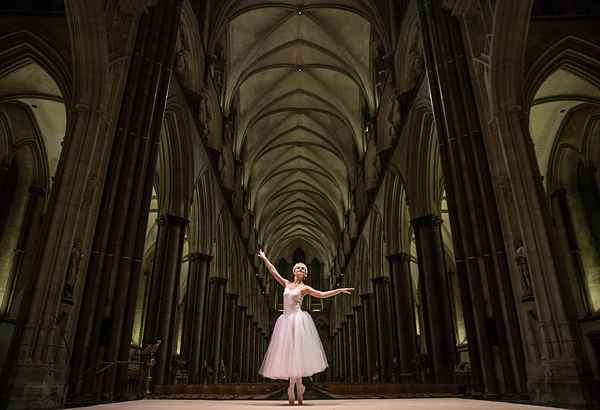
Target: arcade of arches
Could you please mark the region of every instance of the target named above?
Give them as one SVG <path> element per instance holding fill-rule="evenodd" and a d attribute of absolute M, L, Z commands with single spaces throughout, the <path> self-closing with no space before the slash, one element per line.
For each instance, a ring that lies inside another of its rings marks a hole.
<path fill-rule="evenodd" d="M 594 1 L 520 0 L 95 0 L 9 1 L 0 4 L 0 394 L 3 409 L 59 408 L 87 400 L 105 402 L 139 398 L 144 392 L 136 381 L 148 369 L 154 390 L 167 385 L 268 383 L 257 374 L 274 323 L 282 308 L 282 292 L 255 255 L 260 247 L 288 279 L 293 262 L 304 261 L 309 267 L 307 282 L 315 288 L 355 287 L 355 293 L 330 299 L 305 298 L 304 305 L 317 325 L 330 366 L 311 381 L 331 385 L 456 385 L 465 396 L 579 408 L 600 407 L 600 31 L 600 8 Z M 153 367 L 144 365 L 150 349 L 155 348 Z"/>

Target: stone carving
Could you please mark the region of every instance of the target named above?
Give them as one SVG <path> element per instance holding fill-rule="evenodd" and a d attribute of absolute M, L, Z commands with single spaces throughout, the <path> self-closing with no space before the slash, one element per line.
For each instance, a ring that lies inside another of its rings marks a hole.
<path fill-rule="evenodd" d="M 233 149 L 231 141 L 231 137 L 233 134 L 233 125 L 231 121 L 227 121 L 225 128 L 225 133 L 222 151 L 219 160 L 219 170 L 224 187 L 230 190 L 233 188 L 234 174 L 234 166 Z"/>
<path fill-rule="evenodd" d="M 517 243 L 517 247 L 515 251 L 515 257 L 519 270 L 521 276 L 520 280 L 522 295 L 524 297 L 528 297 L 532 296 L 532 288 L 531 277 L 528 265 L 528 260 L 525 246 L 520 239 Z"/>
<path fill-rule="evenodd" d="M 400 101 L 398 95 L 393 100 L 392 105 L 387 119 L 388 125 L 388 136 L 390 142 L 394 140 L 399 136 L 401 128 L 402 114 Z"/>
<path fill-rule="evenodd" d="M 152 392 L 152 370 L 156 362 L 154 357 L 161 343 L 161 340 L 157 340 L 156 343 L 147 345 L 142 351 L 141 354 L 144 358 L 144 364 L 146 368 L 145 389 L 145 396 L 149 396 Z"/>
<path fill-rule="evenodd" d="M 225 78 L 224 79 L 225 60 L 223 56 L 223 49 L 218 49 L 214 54 L 210 56 L 209 70 L 212 76 L 215 87 L 220 94 L 223 87 Z"/>
<path fill-rule="evenodd" d="M 206 89 L 201 90 L 200 98 L 198 116 L 200 136 L 205 142 L 210 134 L 210 122 L 212 118 L 210 111 L 210 103 L 208 93 Z"/>
<path fill-rule="evenodd" d="M 82 241 L 79 239 L 75 239 L 73 245 L 70 255 L 64 282 L 63 293 L 61 302 L 65 304 L 74 305 L 74 289 L 77 278 L 80 263 L 83 256 L 81 251 L 82 245 Z"/>

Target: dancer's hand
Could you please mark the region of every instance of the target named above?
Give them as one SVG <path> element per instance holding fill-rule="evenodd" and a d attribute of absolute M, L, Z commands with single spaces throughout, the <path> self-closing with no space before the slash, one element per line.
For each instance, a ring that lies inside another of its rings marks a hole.
<path fill-rule="evenodd" d="M 259 249 L 259 251 L 257 255 L 260 259 L 265 260 L 267 259 L 265 254 L 263 250 L 261 249 Z"/>
<path fill-rule="evenodd" d="M 347 294 L 351 294 L 352 292 L 356 288 L 342 288 L 341 291 L 341 293 Z"/>

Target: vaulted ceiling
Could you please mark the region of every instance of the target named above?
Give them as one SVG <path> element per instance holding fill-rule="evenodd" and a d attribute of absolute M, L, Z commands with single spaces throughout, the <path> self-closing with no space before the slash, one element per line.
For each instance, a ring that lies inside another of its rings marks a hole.
<path fill-rule="evenodd" d="M 376 100 L 372 62 L 374 50 L 379 38 L 372 23 L 376 18 L 368 2 L 346 0 L 325 2 L 305 1 L 301 6 L 295 1 L 240 1 L 226 10 L 227 22 L 217 40 L 222 48 L 226 65 L 221 100 L 224 115 L 236 120 L 231 142 L 236 159 L 241 162 L 243 169 L 243 184 L 249 195 L 249 204 L 261 244 L 275 257 L 290 255 L 299 246 L 324 261 L 332 261 L 345 224 L 345 215 L 351 205 L 356 168 L 363 156 L 366 144 L 364 128 L 367 120 L 376 112 Z"/>

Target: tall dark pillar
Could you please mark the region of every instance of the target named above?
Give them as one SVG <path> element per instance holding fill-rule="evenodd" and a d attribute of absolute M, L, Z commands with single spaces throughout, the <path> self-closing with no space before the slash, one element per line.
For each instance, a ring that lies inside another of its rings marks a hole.
<path fill-rule="evenodd" d="M 579 177 L 578 179 L 582 202 L 584 206 L 587 222 L 595 242 L 596 247 L 600 248 L 600 187 L 598 186 L 596 174 L 598 173 L 598 169 L 592 165 L 581 165 L 579 169 Z"/>
<path fill-rule="evenodd" d="M 356 382 L 356 370 L 357 372 L 356 363 L 356 352 L 354 336 L 354 331 L 353 314 L 348 314 L 350 315 L 346 315 L 347 325 L 346 329 L 347 333 L 348 360 L 347 360 L 349 371 L 349 375 L 348 382 Z"/>
<path fill-rule="evenodd" d="M 357 382 L 361 383 L 365 381 L 365 367 L 366 361 L 364 357 L 365 356 L 364 337 L 364 327 L 361 306 L 353 306 L 354 326 L 354 335 L 356 346 L 356 356 L 357 378 Z"/>
<path fill-rule="evenodd" d="M 450 296 L 450 289 L 446 270 L 441 232 L 441 220 L 438 216 L 429 215 L 412 220 L 415 235 L 417 250 L 421 293 L 426 329 L 427 348 L 431 366 L 432 383 L 454 383 L 454 368 L 456 361 L 456 346 L 454 334 L 452 307 Z"/>
<path fill-rule="evenodd" d="M 348 335 L 347 328 L 348 324 L 345 321 L 341 323 L 340 332 L 342 335 L 342 342 L 341 346 L 342 350 L 342 379 L 345 383 L 349 383 L 350 374 L 350 370 L 348 367 Z"/>
<path fill-rule="evenodd" d="M 395 342 L 392 331 L 391 310 L 389 304 L 389 286 L 390 280 L 386 277 L 378 277 L 373 279 L 375 301 L 376 319 L 376 327 L 378 359 L 379 367 L 378 366 L 380 382 L 392 382 L 392 365 L 394 354 L 394 348 Z"/>
<path fill-rule="evenodd" d="M 257 373 L 256 368 L 256 352 L 257 346 L 256 342 L 257 326 L 257 322 L 253 321 L 252 320 L 250 329 L 251 330 L 249 338 L 250 343 L 249 348 L 250 348 L 249 353 L 249 357 L 250 361 L 249 366 L 249 381 L 254 382 L 256 381 L 256 377 Z"/>
<path fill-rule="evenodd" d="M 247 314 L 245 320 L 245 329 L 244 342 L 245 348 L 244 346 L 243 360 L 244 364 L 243 371 L 243 381 L 247 382 L 250 381 L 250 368 L 251 362 L 250 355 L 252 347 L 252 342 L 251 338 L 252 330 L 253 315 Z"/>
<path fill-rule="evenodd" d="M 99 388 L 93 372 L 84 373 L 100 362 L 129 361 L 132 327 L 146 232 L 146 225 L 154 180 L 161 128 L 176 49 L 175 45 L 179 26 L 182 0 L 165 0 L 152 7 L 140 19 L 128 76 L 123 96 L 111 154 L 87 272 L 83 302 L 75 338 L 70 381 L 72 395 L 83 394 L 83 378 L 87 379 L 85 391 L 92 392 Z M 124 368 L 118 375 L 112 371 L 105 377 L 102 396 L 112 399 L 115 389 L 118 396 L 126 394 L 127 374 Z"/>
<path fill-rule="evenodd" d="M 151 275 L 143 337 L 143 344 L 148 345 L 158 340 L 162 342 L 159 350 L 156 355 L 156 363 L 154 367 L 153 384 L 166 384 L 169 380 L 170 365 L 174 342 L 176 337 L 175 324 L 175 319 L 180 270 L 185 230 L 188 220 L 168 214 L 159 216 L 158 221 L 158 237 L 155 248 L 154 262 Z"/>
<path fill-rule="evenodd" d="M 223 353 L 222 355 L 226 370 L 226 374 L 221 376 L 228 382 L 232 382 L 235 364 L 234 359 L 236 342 L 235 344 L 234 342 L 239 335 L 237 332 L 237 317 L 238 309 L 237 302 L 240 295 L 234 294 L 226 294 L 225 301 L 226 305 L 225 308 L 225 312 L 223 344 Z"/>
<path fill-rule="evenodd" d="M 30 234 L 36 220 L 35 216 L 42 205 L 42 201 L 46 193 L 44 189 L 33 185 L 29 189 L 29 194 L 25 210 L 23 217 L 16 248 L 14 250 L 14 256 L 8 281 L 7 288 L 10 292 L 8 296 L 4 298 L 4 306 L 0 306 L 0 311 L 7 312 L 7 317 L 14 317 L 19 308 L 13 304 L 14 299 L 14 295 L 19 293 L 20 287 L 29 280 L 23 280 L 22 275 L 23 268 L 26 263 L 26 254 L 29 243 Z M 73 282 L 74 278 L 65 278 L 65 290 L 68 291 L 71 298 L 69 301 L 72 305 L 73 289 Z M 0 214 L 0 229 L 2 229 L 2 219 L 3 215 Z M 6 206 L 11 207 L 9 202 Z M 28 272 L 27 267 L 24 272 Z"/>
<path fill-rule="evenodd" d="M 341 363 L 340 350 L 339 329 L 336 329 L 334 335 L 334 374 L 333 376 L 335 381 L 339 381 L 341 377 L 340 376 L 340 365 Z"/>
<path fill-rule="evenodd" d="M 472 389 L 477 392 L 498 392 L 500 373 L 507 393 L 526 392 L 525 359 L 505 247 L 487 154 L 483 141 L 477 107 L 459 21 L 438 1 L 425 0 L 418 3 L 424 54 L 437 132 L 441 160 L 444 172 L 450 220 L 452 225 L 453 242 L 472 367 Z M 482 300 L 484 294 L 488 295 L 487 301 Z M 494 369 L 497 362 L 501 369 Z"/>
<path fill-rule="evenodd" d="M 360 295 L 362 305 L 363 317 L 363 326 L 365 339 L 365 349 L 366 367 L 367 382 L 372 383 L 374 380 L 374 376 L 378 371 L 377 363 L 378 359 L 378 347 L 376 341 L 375 314 L 372 294 L 367 293 Z"/>
<path fill-rule="evenodd" d="M 209 270 L 210 260 L 210 256 L 198 253 L 192 253 L 188 255 L 189 259 L 188 289 L 187 293 L 182 334 L 182 353 L 186 360 L 188 368 L 188 379 L 190 383 L 200 383 L 200 378 L 203 360 L 202 352 L 205 335 L 204 330 L 206 317 Z"/>
<path fill-rule="evenodd" d="M 414 367 L 413 362 L 417 355 L 417 347 L 413 287 L 410 269 L 410 254 L 402 253 L 389 256 L 391 285 L 392 289 L 392 302 L 399 353 L 399 381 L 406 383 L 414 383 Z"/>
<path fill-rule="evenodd" d="M 343 343 L 343 334 L 341 325 L 341 323 L 339 328 L 338 326 L 337 333 L 337 340 L 338 358 L 339 358 L 338 362 L 338 366 L 337 373 L 338 381 L 343 381 L 344 379 L 344 366 Z"/>
<path fill-rule="evenodd" d="M 235 380 L 236 382 L 240 382 L 245 381 L 244 376 L 244 361 L 246 345 L 245 342 L 246 326 L 247 306 L 239 306 L 238 309 L 237 323 L 238 321 L 237 333 L 239 336 L 237 337 L 235 362 L 237 365 L 237 376 Z"/>
<path fill-rule="evenodd" d="M 208 308 L 207 312 L 209 316 L 204 320 L 208 324 L 206 335 L 208 343 L 207 344 L 206 357 L 208 365 L 212 370 L 212 377 L 208 379 L 210 383 L 219 383 L 222 377 L 221 370 L 221 361 L 223 326 L 223 313 L 225 294 L 225 287 L 228 279 L 221 277 L 211 277 L 209 281 Z"/>
<path fill-rule="evenodd" d="M 578 292 L 577 295 L 582 304 L 582 311 L 586 313 L 590 311 L 590 303 L 588 294 L 586 288 L 585 270 L 582 259 L 575 228 L 572 217 L 567 198 L 567 193 L 565 189 L 561 188 L 552 194 L 552 199 L 557 204 L 560 220 L 565 233 L 567 247 L 573 263 L 575 276 L 576 288 Z"/>

